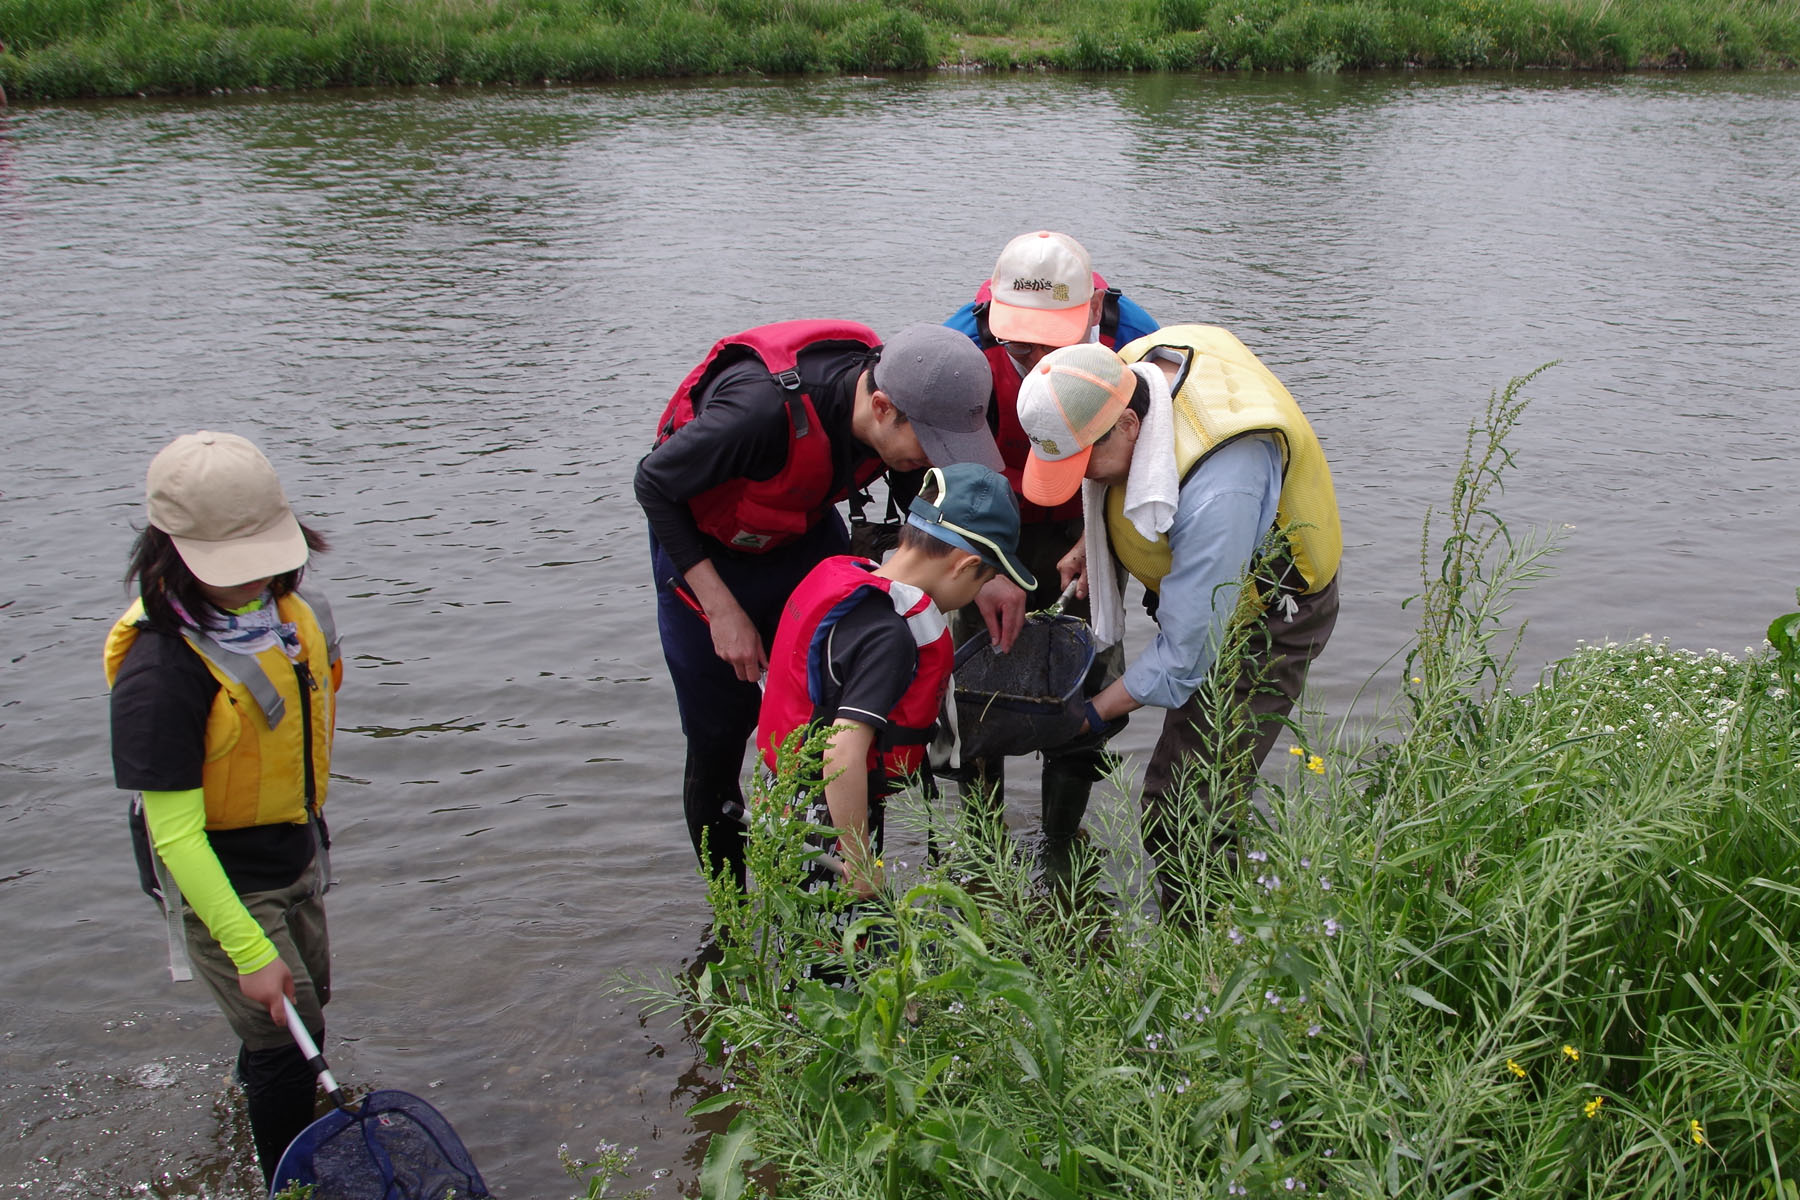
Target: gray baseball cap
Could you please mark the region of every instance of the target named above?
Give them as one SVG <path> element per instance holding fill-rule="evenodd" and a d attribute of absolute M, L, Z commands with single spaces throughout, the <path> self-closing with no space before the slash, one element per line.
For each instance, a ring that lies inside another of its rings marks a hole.
<path fill-rule="evenodd" d="M 873 387 L 883 392 L 913 425 L 922 449 L 936 467 L 962 462 L 978 463 L 1000 472 L 1005 467 L 986 420 L 992 389 L 991 369 L 985 357 L 968 336 L 942 325 L 921 323 L 906 327 L 884 344 L 873 374 Z"/>

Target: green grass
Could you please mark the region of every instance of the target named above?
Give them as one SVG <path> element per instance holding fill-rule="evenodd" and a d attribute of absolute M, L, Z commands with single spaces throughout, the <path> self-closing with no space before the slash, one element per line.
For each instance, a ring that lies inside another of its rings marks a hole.
<path fill-rule="evenodd" d="M 527 83 L 729 74 L 919 70 L 950 62 L 1077 69 L 1185 70 L 1189 69 L 1326 70 L 1416 67 L 1790 67 L 1800 61 L 1800 8 L 1783 0 L 1669 0 L 1628 4 L 1607 0 L 1352 0 L 1338 4 L 1285 0 L 433 0 L 0 0 L 0 86 L 19 99 L 370 85 Z"/>
<path fill-rule="evenodd" d="M 1516 380 L 1477 423 L 1450 502 L 1427 523 L 1419 633 L 1392 713 L 1355 737 L 1309 719 L 1295 757 L 1265 766 L 1268 819 L 1252 821 L 1235 871 L 1201 859 L 1175 865 L 1212 917 L 1192 929 L 1158 921 L 1145 884 L 1131 801 L 1119 799 L 1080 901 L 1046 899 L 1014 840 L 974 819 L 934 815 L 935 862 L 888 865 L 902 889 L 857 914 L 793 887 L 805 855 L 791 771 L 760 801 L 751 850 L 761 886 L 748 897 L 714 887 L 721 961 L 659 990 L 657 1003 L 681 1009 L 721 1072 L 724 1090 L 694 1111 L 737 1110 L 702 1167 L 702 1196 L 869 1197 L 1448 1197 L 1795 1200 L 1800 1183 L 1800 613 L 1776 621 L 1776 652 L 1736 657 L 1644 641 L 1579 648 L 1526 687 L 1512 681 L 1509 601 L 1543 572 L 1548 543 L 1508 532 L 1490 515 L 1523 403 Z M 810 977 L 832 965 L 849 972 L 847 988 Z"/>

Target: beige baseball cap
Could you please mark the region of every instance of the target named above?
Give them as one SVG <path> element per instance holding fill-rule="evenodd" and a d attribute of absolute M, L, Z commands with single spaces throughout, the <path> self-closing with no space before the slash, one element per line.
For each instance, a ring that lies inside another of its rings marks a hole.
<path fill-rule="evenodd" d="M 1013 238 L 1000 253 L 990 280 L 989 330 L 996 339 L 1060 347 L 1084 341 L 1090 326 L 1089 304 L 1095 288 L 1090 256 L 1080 243 L 1064 233 L 1038 231 Z"/>
<path fill-rule="evenodd" d="M 178 437 L 153 458 L 147 476 L 149 524 L 169 535 L 184 563 L 202 583 L 217 587 L 230 587 L 261 578 L 280 575 L 303 566 L 309 557 L 305 536 L 292 512 L 272 465 L 254 444 L 237 434 L 202 431 Z"/>

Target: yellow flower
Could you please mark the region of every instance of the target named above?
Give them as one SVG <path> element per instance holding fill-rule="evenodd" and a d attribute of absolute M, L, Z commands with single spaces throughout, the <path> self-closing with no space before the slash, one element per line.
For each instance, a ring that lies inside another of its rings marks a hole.
<path fill-rule="evenodd" d="M 1420 684 L 1423 682 L 1421 677 L 1415 675 L 1411 677 L 1411 682 L 1414 684 Z"/>
<path fill-rule="evenodd" d="M 1578 1062 L 1580 1058 L 1580 1051 L 1571 1045 L 1565 1044 L 1562 1048 L 1562 1054 L 1573 1062 Z"/>
<path fill-rule="evenodd" d="M 1325 771 L 1325 765 L 1322 757 L 1316 754 L 1309 757 L 1306 763 L 1306 769 L 1316 774 L 1323 774 Z"/>
<path fill-rule="evenodd" d="M 1507 1069 L 1520 1079 L 1525 1078 L 1527 1074 L 1526 1070 L 1514 1060 L 1510 1058 L 1506 1060 Z"/>
<path fill-rule="evenodd" d="M 1689 1125 L 1690 1133 L 1693 1140 L 1696 1145 L 1705 1145 L 1706 1141 L 1703 1128 L 1700 1121 L 1696 1119 L 1691 1119 Z"/>
<path fill-rule="evenodd" d="M 1289 754 L 1296 756 L 1302 756 L 1306 753 L 1300 746 L 1296 745 L 1289 747 Z"/>
<path fill-rule="evenodd" d="M 1588 1118 L 1595 1118 L 1599 1113 L 1604 1102 L 1604 1096 L 1597 1095 L 1583 1106 L 1584 1115 Z"/>

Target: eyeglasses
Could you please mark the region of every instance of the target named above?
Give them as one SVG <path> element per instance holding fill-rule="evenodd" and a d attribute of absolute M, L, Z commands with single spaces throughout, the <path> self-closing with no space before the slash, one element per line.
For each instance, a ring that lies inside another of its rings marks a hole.
<path fill-rule="evenodd" d="M 1013 341 L 1002 339 L 996 339 L 997 343 L 1012 356 L 1022 358 L 1030 357 L 1035 354 L 1041 356 L 1059 348 L 1053 345 L 1023 341 Z"/>

